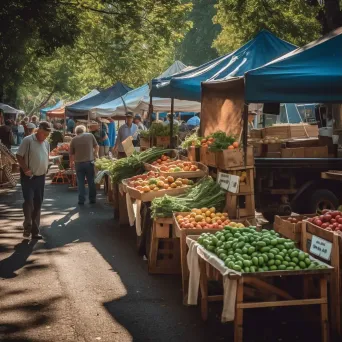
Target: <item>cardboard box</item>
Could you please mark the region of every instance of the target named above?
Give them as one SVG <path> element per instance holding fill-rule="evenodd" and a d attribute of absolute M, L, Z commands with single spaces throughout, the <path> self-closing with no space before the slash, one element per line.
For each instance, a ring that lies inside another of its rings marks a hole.
<path fill-rule="evenodd" d="M 299 147 L 301 148 L 285 148 L 281 149 L 281 157 L 284 158 L 304 158 L 305 156 L 304 147 Z"/>
<path fill-rule="evenodd" d="M 297 125 L 291 125 L 289 126 L 290 132 L 290 136 L 291 138 L 298 137 L 313 137 L 318 138 L 319 133 L 318 126 L 319 125 L 299 124 Z"/>
<path fill-rule="evenodd" d="M 328 158 L 328 146 L 321 146 L 319 147 L 305 147 L 304 150 L 304 154 L 305 158 Z"/>

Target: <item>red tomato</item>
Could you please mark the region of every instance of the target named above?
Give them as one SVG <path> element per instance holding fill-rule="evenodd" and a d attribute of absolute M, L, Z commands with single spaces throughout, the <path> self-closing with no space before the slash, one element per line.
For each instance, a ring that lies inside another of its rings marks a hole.
<path fill-rule="evenodd" d="M 329 222 L 332 218 L 333 217 L 329 214 L 325 214 L 324 216 L 324 220 L 325 222 Z"/>
<path fill-rule="evenodd" d="M 335 219 L 337 220 L 342 217 L 340 214 L 336 216 Z"/>
<path fill-rule="evenodd" d="M 322 225 L 322 221 L 318 219 L 315 221 L 315 223 L 317 226 L 321 226 Z"/>
<path fill-rule="evenodd" d="M 337 219 L 337 222 L 340 224 L 342 224 L 342 217 L 341 217 Z"/>
<path fill-rule="evenodd" d="M 327 209 L 325 209 L 321 212 L 324 214 L 328 213 L 330 211 Z"/>
<path fill-rule="evenodd" d="M 321 221 L 324 221 L 324 217 L 325 219 L 324 215 L 320 215 L 319 218 Z"/>
<path fill-rule="evenodd" d="M 336 223 L 336 219 L 332 218 L 330 221 L 331 224 Z"/>
<path fill-rule="evenodd" d="M 342 231 L 342 224 L 339 224 L 337 228 L 335 229 L 341 231 Z"/>
<path fill-rule="evenodd" d="M 325 222 L 327 223 L 323 223 L 321 227 L 325 229 L 329 227 L 329 223 Z"/>
<path fill-rule="evenodd" d="M 333 211 L 331 214 L 334 219 L 337 215 L 340 215 L 340 212 L 338 211 Z"/>

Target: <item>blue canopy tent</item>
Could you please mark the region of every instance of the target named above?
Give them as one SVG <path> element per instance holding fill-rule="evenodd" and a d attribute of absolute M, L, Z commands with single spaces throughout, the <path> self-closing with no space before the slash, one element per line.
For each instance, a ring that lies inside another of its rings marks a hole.
<path fill-rule="evenodd" d="M 49 111 L 50 111 L 58 109 L 62 107 L 64 103 L 63 100 L 59 100 L 55 105 L 46 107 L 42 109 L 40 109 L 40 114 L 43 120 L 44 119 L 45 121 L 47 113 Z"/>
<path fill-rule="evenodd" d="M 191 70 L 179 74 L 175 76 L 161 78 L 152 80 L 152 88 L 151 92 L 152 96 L 185 100 L 197 101 L 201 101 L 201 82 L 207 81 L 210 82 L 222 80 L 236 76 L 242 76 L 247 71 L 261 66 L 295 49 L 295 46 L 278 38 L 266 30 L 262 30 L 250 41 L 235 51 L 231 53 L 218 58 Z"/>
<path fill-rule="evenodd" d="M 141 86 L 128 92 L 122 97 L 95 107 L 91 110 L 98 116 L 112 116 L 125 114 L 127 110 L 137 113 L 148 110 L 150 101 L 150 89 L 148 83 Z M 190 69 L 186 65 L 179 61 L 175 61 L 172 65 L 161 74 L 158 78 L 169 77 L 179 73 L 185 69 Z M 190 111 L 199 110 L 201 104 L 188 101 L 177 101 L 174 107 L 175 111 L 190 110 Z M 153 98 L 152 101 L 155 112 L 163 112 L 170 109 L 170 101 L 158 98 Z"/>
<path fill-rule="evenodd" d="M 274 102 L 301 103 L 319 102 L 326 103 L 342 103 L 342 27 L 327 35 L 276 60 L 271 62 L 260 68 L 250 71 L 245 74 L 245 100 L 249 103 L 257 102 L 270 103 Z"/>
<path fill-rule="evenodd" d="M 112 101 L 122 96 L 132 89 L 126 85 L 120 82 L 118 82 L 111 87 L 110 87 L 102 91 L 96 95 L 79 101 L 71 105 L 66 107 L 66 115 L 75 117 L 76 116 L 86 116 L 91 113 L 91 109 L 102 104 Z"/>

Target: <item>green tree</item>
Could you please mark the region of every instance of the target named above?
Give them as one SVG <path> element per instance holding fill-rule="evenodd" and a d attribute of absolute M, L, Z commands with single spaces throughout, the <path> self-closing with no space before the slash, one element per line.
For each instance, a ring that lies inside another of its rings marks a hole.
<path fill-rule="evenodd" d="M 305 44 L 320 36 L 320 24 L 317 19 L 320 8 L 319 6 L 312 6 L 305 1 L 301 0 L 219 0 L 217 7 L 217 14 L 214 19 L 214 22 L 218 23 L 222 26 L 222 31 L 212 45 L 222 54 L 229 52 L 239 47 L 258 33 L 261 29 L 266 29 L 283 39 L 300 46 Z"/>
<path fill-rule="evenodd" d="M 220 26 L 217 24 L 213 24 L 212 19 L 216 13 L 215 6 L 218 2 L 218 0 L 193 0 L 193 9 L 188 16 L 188 20 L 193 21 L 193 26 L 186 35 L 184 39 L 177 49 L 177 58 L 186 64 L 197 66 L 218 57 L 217 51 L 212 47 L 212 43 L 220 31 Z"/>
<path fill-rule="evenodd" d="M 56 96 L 76 98 L 94 87 L 103 88 L 119 80 L 134 86 L 147 81 L 166 66 L 174 57 L 174 43 L 179 42 L 190 25 L 185 18 L 192 5 L 179 0 L 131 0 L 127 1 L 111 0 L 45 0 L 49 13 L 44 6 L 38 7 L 34 14 L 29 6 L 35 6 L 36 0 L 5 0 L 6 4 L 0 11 L 0 20 L 10 13 L 19 19 L 19 23 L 12 19 L 13 30 L 23 37 L 15 43 L 10 41 L 10 34 L 1 34 L 0 60 L 9 68 L 0 71 L 0 80 L 3 87 L 0 91 L 0 100 L 14 104 L 18 91 L 21 96 L 28 93 L 23 88 L 35 87 L 39 83 L 40 94 L 47 95 L 38 106 L 43 106 Z M 27 13 L 29 13 L 29 21 L 35 30 L 25 29 Z"/>

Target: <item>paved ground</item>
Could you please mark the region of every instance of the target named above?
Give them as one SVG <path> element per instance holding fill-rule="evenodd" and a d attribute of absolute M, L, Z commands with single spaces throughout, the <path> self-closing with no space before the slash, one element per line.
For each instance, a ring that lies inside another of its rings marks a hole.
<path fill-rule="evenodd" d="M 0 196 L 0 341 L 44 341 L 48 342 L 71 341 L 188 341 L 233 341 L 232 324 L 221 324 L 219 319 L 220 305 L 211 307 L 210 318 L 206 324 L 201 322 L 199 308 L 182 306 L 181 281 L 178 276 L 148 276 L 146 262 L 136 253 L 134 228 L 121 227 L 114 221 L 112 210 L 101 197 L 96 205 L 77 207 L 77 194 L 60 185 L 47 185 L 42 220 L 44 241 L 35 243 L 23 241 L 21 225 L 22 220 L 20 187 Z M 285 314 L 290 321 L 284 321 L 277 311 L 252 311 L 246 318 L 246 341 L 302 341 L 310 336 L 311 341 L 320 341 L 318 325 L 296 324 L 298 308 Z M 300 314 L 300 320 L 305 320 L 305 315 Z"/>

